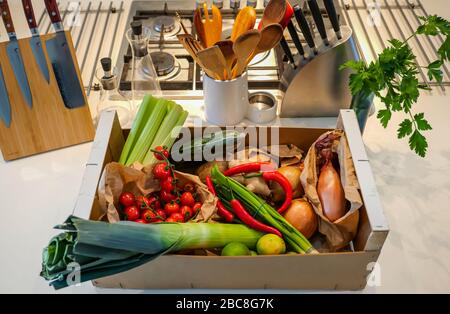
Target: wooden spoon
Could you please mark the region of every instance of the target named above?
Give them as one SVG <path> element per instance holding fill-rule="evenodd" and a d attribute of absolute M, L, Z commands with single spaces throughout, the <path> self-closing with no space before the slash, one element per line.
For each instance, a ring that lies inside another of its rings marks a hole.
<path fill-rule="evenodd" d="M 283 19 L 285 16 L 287 6 L 286 1 L 287 0 L 271 0 L 266 7 L 264 11 L 263 16 L 258 27 L 259 30 L 261 30 L 266 26 L 270 24 L 277 23 L 281 23 Z"/>
<path fill-rule="evenodd" d="M 198 56 L 198 52 L 204 49 L 201 45 L 192 35 L 188 34 L 183 34 L 181 35 L 177 35 L 177 37 L 180 42 L 196 63 L 204 70 L 207 75 L 216 79 L 218 79 L 218 77 L 213 73 L 204 67 L 201 61 Z"/>
<path fill-rule="evenodd" d="M 212 76 L 216 79 L 225 80 L 225 74 L 227 66 L 226 60 L 218 46 L 213 46 L 200 51 L 199 51 L 197 55 L 203 65 L 203 69 L 208 73 L 209 72 L 215 74 Z"/>
<path fill-rule="evenodd" d="M 229 40 L 225 40 L 227 41 L 220 41 L 215 44 L 215 45 L 219 47 L 226 61 L 226 65 L 227 65 L 226 69 L 225 78 L 228 80 L 232 78 L 232 69 L 237 60 L 236 56 L 233 49 L 233 41 Z"/>
<path fill-rule="evenodd" d="M 252 55 L 248 58 L 248 63 L 252 62 L 251 61 L 257 54 L 265 52 L 270 50 L 277 46 L 281 40 L 283 36 L 283 29 L 281 25 L 277 23 L 273 23 L 268 25 L 261 30 L 261 37 L 259 42 L 257 46 Z"/>
<path fill-rule="evenodd" d="M 247 6 L 240 11 L 235 20 L 234 25 L 232 30 L 231 39 L 234 42 L 241 35 L 247 31 L 253 29 L 255 25 L 256 21 L 256 11 L 253 7 Z"/>
<path fill-rule="evenodd" d="M 249 30 L 243 34 L 239 37 L 238 37 L 233 46 L 234 52 L 237 58 L 237 63 L 233 71 L 233 78 L 240 76 L 244 71 L 248 64 L 248 59 L 254 52 L 261 38 L 261 33 L 257 30 Z"/>
<path fill-rule="evenodd" d="M 222 30 L 222 18 L 220 10 L 214 5 L 212 5 L 212 15 L 211 20 L 209 15 L 207 3 L 205 2 L 203 5 L 204 19 L 202 19 L 202 8 L 197 8 L 194 15 L 194 23 L 197 33 L 199 36 L 200 40 L 205 47 L 208 48 L 212 46 L 217 42 L 221 40 Z"/>

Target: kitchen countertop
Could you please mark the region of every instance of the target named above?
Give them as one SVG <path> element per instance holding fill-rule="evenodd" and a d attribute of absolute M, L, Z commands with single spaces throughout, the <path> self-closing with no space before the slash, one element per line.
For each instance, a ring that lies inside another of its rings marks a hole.
<path fill-rule="evenodd" d="M 402 119 L 395 117 L 386 131 L 373 116 L 369 119 L 364 138 L 379 192 L 391 230 L 379 259 L 381 279 L 381 286 L 367 287 L 361 293 L 428 292 L 450 292 L 450 190 L 450 141 L 444 137 L 450 133 L 448 118 L 450 114 L 450 97 L 443 92 L 436 90 L 430 93 L 423 93 L 416 108 L 425 112 L 434 130 L 428 134 L 430 149 L 427 158 L 423 159 L 410 152 L 407 142 L 396 140 L 396 125 Z M 0 208 L 0 250 L 4 256 L 0 264 L 0 293 L 51 293 L 55 292 L 38 276 L 40 269 L 41 251 L 52 235 L 57 234 L 51 228 L 62 221 L 71 213 L 80 187 L 84 169 L 92 144 L 88 143 L 12 162 L 5 162 L 0 158 L 0 196 L 2 200 Z M 446 0 L 423 0 L 423 4 L 430 13 L 443 14 L 450 20 L 449 4 Z M 62 293 L 92 293 L 119 292 L 95 288 L 89 282 L 80 286 L 64 289 Z M 237 291 L 173 290 L 159 290 L 154 292 L 184 293 L 231 292 Z M 321 120 L 319 124 L 329 124 L 331 120 Z M 280 292 L 295 293 L 302 291 L 276 291 Z M 288 123 L 297 123 L 294 119 Z M 125 291 L 132 293 L 143 291 Z"/>

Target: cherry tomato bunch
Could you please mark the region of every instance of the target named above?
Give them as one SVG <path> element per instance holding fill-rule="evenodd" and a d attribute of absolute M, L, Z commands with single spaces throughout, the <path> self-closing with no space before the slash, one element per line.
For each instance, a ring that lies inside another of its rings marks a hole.
<path fill-rule="evenodd" d="M 186 222 L 193 218 L 198 212 L 203 204 L 196 199 L 195 186 L 193 183 L 187 183 L 182 187 L 179 186 L 173 169 L 173 165 L 168 161 L 169 154 L 166 148 L 160 146 L 151 151 L 160 162 L 155 165 L 152 171 L 154 178 L 159 180 L 160 187 L 160 191 L 154 192 L 147 196 L 137 196 L 129 192 L 124 192 L 120 195 L 119 202 L 122 206 L 124 218 L 127 220 L 145 224 L 149 223 L 168 222 Z"/>

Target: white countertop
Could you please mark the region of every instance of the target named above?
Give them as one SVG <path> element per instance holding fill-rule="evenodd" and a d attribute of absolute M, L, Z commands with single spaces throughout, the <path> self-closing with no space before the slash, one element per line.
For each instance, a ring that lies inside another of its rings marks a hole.
<path fill-rule="evenodd" d="M 363 293 L 384 292 L 450 292 L 450 194 L 450 141 L 447 137 L 450 133 L 450 97 L 439 91 L 422 94 L 417 110 L 424 110 L 434 130 L 428 134 L 430 149 L 427 158 L 423 159 L 410 152 L 407 142 L 396 140 L 396 117 L 387 130 L 383 129 L 373 116 L 369 120 L 364 138 L 381 199 L 391 230 L 379 259 L 381 274 L 381 287 L 366 287 Z M 84 168 L 92 144 L 89 143 L 12 162 L 5 162 L 0 158 L 0 214 L 0 248 L 3 258 L 0 264 L 0 293 L 50 293 L 54 292 L 39 275 L 42 248 L 55 233 L 51 228 L 65 219 L 72 211 L 81 183 Z M 422 0 L 429 13 L 443 14 L 450 20 L 449 4 L 446 0 Z M 105 290 L 94 288 L 89 282 L 77 287 L 66 288 L 63 293 L 105 292 Z M 162 291 L 163 292 L 208 293 L 204 290 Z"/>

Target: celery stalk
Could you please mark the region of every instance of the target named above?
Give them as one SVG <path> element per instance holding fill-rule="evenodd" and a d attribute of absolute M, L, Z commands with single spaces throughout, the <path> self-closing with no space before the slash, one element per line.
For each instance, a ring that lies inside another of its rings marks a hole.
<path fill-rule="evenodd" d="M 123 149 L 119 161 L 120 164 L 125 164 L 130 153 L 136 143 L 137 140 L 141 134 L 149 118 L 153 111 L 158 100 L 151 96 L 146 96 L 143 100 L 132 126 L 130 132 Z"/>
<path fill-rule="evenodd" d="M 188 116 L 188 112 L 183 110 L 180 115 L 179 115 L 177 120 L 174 125 L 167 129 L 166 136 L 161 142 L 159 138 L 158 138 L 152 143 L 152 147 L 153 149 L 158 146 L 161 146 L 166 147 L 170 149 L 173 145 L 178 136 L 178 134 L 173 134 L 172 132 L 175 128 L 183 126 Z M 144 165 L 150 165 L 157 162 L 157 160 L 154 156 L 154 154 L 150 151 L 149 151 L 145 160 L 144 161 Z M 182 106 L 179 106 L 182 111 Z"/>
<path fill-rule="evenodd" d="M 145 156 L 159 129 L 162 122 L 165 117 L 169 107 L 173 107 L 173 103 L 168 101 L 164 99 L 159 99 L 155 105 L 155 108 L 152 112 L 149 118 L 146 122 L 145 126 L 129 156 L 125 164 L 126 166 L 130 166 L 132 164 L 137 161 L 142 162 Z"/>

